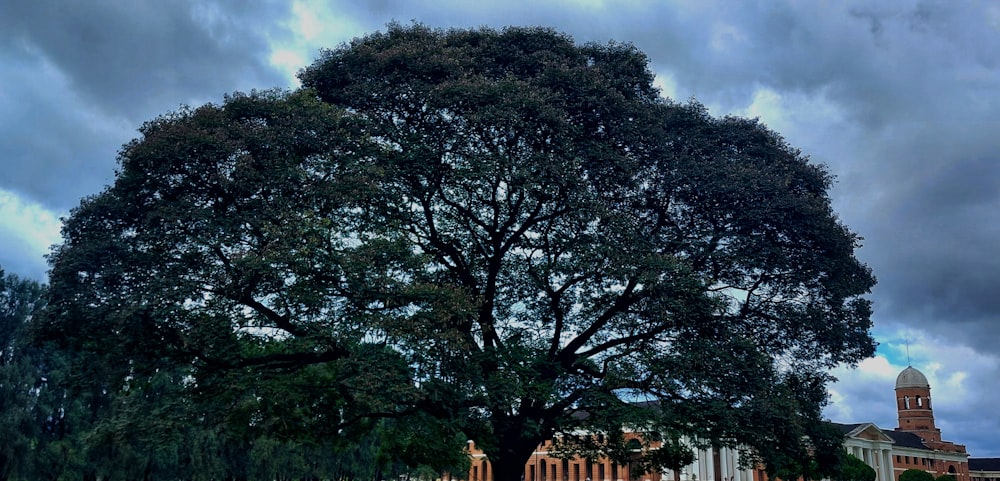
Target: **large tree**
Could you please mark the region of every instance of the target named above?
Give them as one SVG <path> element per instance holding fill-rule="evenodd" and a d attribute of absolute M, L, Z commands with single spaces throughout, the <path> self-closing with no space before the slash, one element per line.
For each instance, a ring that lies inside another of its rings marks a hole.
<path fill-rule="evenodd" d="M 222 105 L 188 109 L 149 122 L 122 152 L 115 185 L 82 203 L 65 223 L 63 244 L 53 255 L 48 332 L 72 332 L 74 345 L 99 349 L 112 359 L 127 359 L 131 370 L 150 371 L 169 362 L 191 368 L 190 389 L 200 396 L 228 396 L 235 424 L 298 435 L 340 434 L 388 417 L 410 443 L 399 448 L 418 462 L 462 449 L 445 441 L 471 439 L 489 455 L 496 480 L 518 480 L 524 463 L 541 440 L 558 436 L 567 452 L 607 456 L 649 467 L 682 465 L 690 455 L 682 440 L 748 447 L 770 467 L 807 457 L 824 438 L 820 417 L 829 366 L 856 362 L 873 353 L 867 294 L 875 279 L 853 255 L 859 239 L 831 212 L 829 174 L 756 120 L 711 117 L 699 103 L 679 104 L 660 96 L 642 53 L 628 44 L 577 45 L 569 37 L 541 28 L 442 30 L 396 25 L 328 51 L 301 73 L 303 91 L 232 96 Z M 637 460 L 620 433 L 638 429 L 665 446 Z"/>

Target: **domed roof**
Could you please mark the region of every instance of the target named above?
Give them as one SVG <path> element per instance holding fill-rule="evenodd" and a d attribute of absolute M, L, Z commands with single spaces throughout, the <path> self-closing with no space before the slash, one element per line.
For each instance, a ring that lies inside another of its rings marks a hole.
<path fill-rule="evenodd" d="M 925 375 L 911 366 L 905 369 L 898 375 L 895 386 L 896 389 L 903 388 L 915 387 L 930 388 L 929 384 Z"/>

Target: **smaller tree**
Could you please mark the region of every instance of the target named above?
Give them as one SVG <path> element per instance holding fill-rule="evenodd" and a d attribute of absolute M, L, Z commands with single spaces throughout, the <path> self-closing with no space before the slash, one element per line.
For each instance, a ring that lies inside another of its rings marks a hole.
<path fill-rule="evenodd" d="M 840 481 L 875 481 L 876 477 L 876 473 L 874 469 L 866 464 L 863 460 L 851 454 L 847 454 L 842 457 L 840 477 L 839 478 Z"/>
<path fill-rule="evenodd" d="M 901 474 L 898 481 L 936 481 L 932 474 L 922 470 L 916 469 L 908 469 Z"/>
<path fill-rule="evenodd" d="M 37 427 L 33 422 L 32 412 L 35 401 L 34 392 L 41 377 L 35 363 L 31 347 L 26 342 L 26 331 L 33 315 L 43 305 L 44 287 L 34 281 L 7 274 L 0 267 L 0 441 L 0 481 L 4 481 L 16 476 L 19 470 L 23 470 L 23 465 L 29 451 L 30 441 Z"/>
<path fill-rule="evenodd" d="M 954 481 L 956 480 L 955 476 L 954 476 L 950 474 L 943 474 L 935 478 L 935 481 Z"/>

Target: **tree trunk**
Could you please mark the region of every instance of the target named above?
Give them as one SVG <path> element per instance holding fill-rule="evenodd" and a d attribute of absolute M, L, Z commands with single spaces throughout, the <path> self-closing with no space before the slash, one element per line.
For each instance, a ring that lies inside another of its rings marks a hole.
<path fill-rule="evenodd" d="M 534 481 L 525 478 L 525 467 L 542 439 L 530 439 L 526 436 L 514 435 L 505 440 L 494 452 L 487 453 L 492 473 L 492 480 L 488 480 L 486 472 L 481 474 L 480 481 Z M 536 472 L 536 480 L 539 479 L 540 474 Z"/>
<path fill-rule="evenodd" d="M 13 463 L 9 461 L 7 457 L 3 455 L 0 455 L 0 481 L 5 481 L 9 478 L 12 471 L 13 470 L 12 465 Z"/>
<path fill-rule="evenodd" d="M 524 474 L 525 464 L 512 461 L 497 460 L 490 462 L 493 477 L 492 481 L 521 481 Z M 485 477 L 481 477 L 481 481 L 489 481 L 483 473 Z"/>

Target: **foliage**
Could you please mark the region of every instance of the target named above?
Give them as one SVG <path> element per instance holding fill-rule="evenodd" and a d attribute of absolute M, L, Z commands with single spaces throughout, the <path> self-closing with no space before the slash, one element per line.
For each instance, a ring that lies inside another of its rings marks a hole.
<path fill-rule="evenodd" d="M 642 430 L 657 438 L 745 446 L 773 472 L 790 465 L 833 464 L 811 452 L 825 453 L 830 441 L 819 416 L 829 367 L 873 354 L 867 294 L 875 279 L 852 255 L 859 239 L 835 218 L 827 193 L 831 176 L 755 120 L 711 117 L 698 103 L 679 104 L 660 97 L 644 55 L 628 44 L 576 45 L 568 37 L 540 28 L 440 30 L 395 25 L 327 52 L 301 74 L 304 90 L 231 95 L 223 104 L 182 110 L 144 124 L 141 137 L 123 148 L 115 185 L 81 203 L 64 225 L 64 243 L 52 254 L 51 300 L 41 333 L 69 348 L 92 352 L 107 366 L 109 393 L 163 371 L 182 376 L 175 383 L 207 422 L 223 426 L 239 444 L 263 437 L 306 443 L 328 438 L 353 439 L 381 426 L 400 433 L 407 464 L 454 467 L 468 438 L 490 457 L 496 479 L 513 479 L 538 442 L 561 433 L 566 449 L 625 456 L 623 429 Z M 676 442 L 667 457 L 645 456 L 646 465 L 672 467 L 690 455 Z"/>
<path fill-rule="evenodd" d="M 5 481 L 18 473 L 27 469 L 24 462 L 30 449 L 30 442 L 37 432 L 37 426 L 32 422 L 35 403 L 35 392 L 42 381 L 33 351 L 26 341 L 26 330 L 33 315 L 43 304 L 44 287 L 37 283 L 11 274 L 6 275 L 0 268 L 0 437 L 3 441 L 0 445 L 0 481 Z"/>
<path fill-rule="evenodd" d="M 934 475 L 925 471 L 917 469 L 908 469 L 899 475 L 899 481 L 934 481 L 935 478 Z"/>
<path fill-rule="evenodd" d="M 950 474 L 943 474 L 937 477 L 936 476 L 935 481 L 955 481 L 955 476 Z"/>
<path fill-rule="evenodd" d="M 840 471 L 839 481 L 875 481 L 877 474 L 874 469 L 867 465 L 863 460 L 851 454 L 846 454 L 843 458 Z"/>

